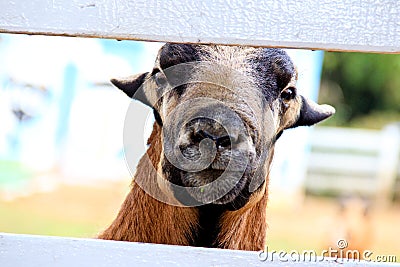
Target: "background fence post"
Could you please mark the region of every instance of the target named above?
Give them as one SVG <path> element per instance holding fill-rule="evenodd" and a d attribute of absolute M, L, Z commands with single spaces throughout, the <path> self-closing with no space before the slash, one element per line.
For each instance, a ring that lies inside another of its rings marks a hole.
<path fill-rule="evenodd" d="M 400 131 L 399 127 L 395 124 L 391 124 L 382 129 L 381 140 L 382 140 L 380 149 L 379 154 L 379 158 L 377 180 L 377 204 L 381 204 L 387 206 L 391 201 L 393 197 L 395 181 L 397 176 L 397 172 L 399 163 L 400 149 Z"/>

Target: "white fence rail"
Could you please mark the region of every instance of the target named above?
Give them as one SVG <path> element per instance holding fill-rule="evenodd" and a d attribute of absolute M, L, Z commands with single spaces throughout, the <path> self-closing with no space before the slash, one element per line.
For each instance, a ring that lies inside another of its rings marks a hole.
<path fill-rule="evenodd" d="M 323 257 L 314 258 L 310 261 L 290 261 L 288 255 L 282 256 L 280 261 L 277 253 L 266 255 L 259 252 L 241 251 L 192 247 L 172 246 L 153 244 L 87 239 L 51 237 L 24 235 L 19 235 L 0 233 L 0 266 L 5 267 L 27 266 L 34 267 L 55 266 L 59 267 L 82 266 L 94 266 L 98 267 L 113 266 L 123 267 L 128 266 L 194 266 L 233 266 L 287 266 L 294 263 L 298 266 L 310 266 L 310 264 L 324 266 L 343 266 L 342 262 L 349 266 L 365 266 L 368 262 L 349 262 L 345 259 L 338 259 Z M 368 266 L 385 266 L 384 264 L 368 263 Z"/>
<path fill-rule="evenodd" d="M 352 51 L 370 51 L 392 53 L 400 53 L 400 2 L 396 0 L 367 0 L 361 1 L 343 0 L 339 1 L 323 0 L 286 1 L 276 0 L 251 1 L 233 0 L 175 1 L 165 0 L 117 0 L 113 1 L 101 0 L 66 1 L 62 0 L 22 0 L 18 1 L 0 1 L 0 32 L 93 37 L 180 42 L 235 44 L 259 46 L 270 46 Z"/>
<path fill-rule="evenodd" d="M 305 186 L 307 191 L 315 193 L 352 194 L 357 194 L 373 196 L 379 199 L 384 199 L 388 200 L 393 197 L 396 178 L 400 176 L 400 127 L 394 125 L 390 125 L 381 131 L 375 130 L 323 127 L 315 127 L 310 138 L 311 144 L 311 153 L 308 162 L 308 169 L 306 182 Z"/>

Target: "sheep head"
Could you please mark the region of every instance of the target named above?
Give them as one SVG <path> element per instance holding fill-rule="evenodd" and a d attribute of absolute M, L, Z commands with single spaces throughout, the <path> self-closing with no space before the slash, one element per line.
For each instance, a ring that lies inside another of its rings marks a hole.
<path fill-rule="evenodd" d="M 160 50 L 152 71 L 121 79 L 112 79 L 112 83 L 131 97 L 144 103 L 153 109 L 156 121 L 162 128 L 162 139 L 163 149 L 160 162 L 155 168 L 159 174 L 158 186 L 184 206 L 196 206 L 205 204 L 224 205 L 227 209 L 234 210 L 241 208 L 252 199 L 256 199 L 265 192 L 270 163 L 272 159 L 274 144 L 285 129 L 306 125 L 312 125 L 326 119 L 334 113 L 334 109 L 327 105 L 319 105 L 298 94 L 296 86 L 297 71 L 288 55 L 281 49 L 177 44 L 166 44 Z"/>

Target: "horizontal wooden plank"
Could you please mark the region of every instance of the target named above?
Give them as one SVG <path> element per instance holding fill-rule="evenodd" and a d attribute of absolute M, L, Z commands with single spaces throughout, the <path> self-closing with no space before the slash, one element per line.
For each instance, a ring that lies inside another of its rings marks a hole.
<path fill-rule="evenodd" d="M 369 195 L 373 195 L 376 193 L 377 185 L 377 179 L 367 179 L 364 177 L 360 177 L 345 175 L 334 175 L 314 174 L 310 173 L 312 174 L 308 174 L 305 183 L 305 187 L 308 192 L 312 192 L 319 193 L 328 191 L 339 195 L 348 193 L 355 194 L 359 193 Z"/>
<path fill-rule="evenodd" d="M 309 171 L 314 172 L 325 172 L 338 173 L 352 175 L 364 175 L 372 177 L 376 177 L 377 175 L 379 163 L 379 158 L 375 156 L 361 155 L 356 155 L 348 153 L 323 153 L 313 152 L 310 156 L 308 162 L 308 167 Z"/>
<path fill-rule="evenodd" d="M 175 246 L 170 246 L 154 244 L 135 243 L 86 239 L 51 237 L 5 234 L 0 234 L 0 266 L 36 266 L 40 267 L 49 266 L 94 266 L 98 267 L 105 266 L 208 266 L 216 265 L 223 266 L 228 266 L 232 263 L 236 263 L 236 266 L 255 266 L 260 264 L 257 253 L 245 252 L 233 252 L 233 251 Z"/>
<path fill-rule="evenodd" d="M 288 266 L 292 265 L 299 266 L 309 266 L 311 262 L 293 261 L 279 261 L 277 254 L 274 261 L 268 260 L 262 262 L 259 258 L 259 252 L 239 251 L 164 245 L 87 239 L 52 237 L 10 234 L 0 233 L 0 266 L 4 267 L 25 266 L 37 267 L 54 266 L 66 267 L 77 266 L 94 266 L 98 267 L 109 266 L 179 266 Z M 336 261 L 332 258 L 326 258 L 321 261 L 312 262 L 312 266 L 385 266 L 381 264 L 362 262 L 350 262 L 344 261 L 342 265 L 340 260 Z M 272 255 L 268 255 L 270 260 Z"/>
<path fill-rule="evenodd" d="M 310 142 L 312 149 L 316 151 L 320 150 L 327 151 L 341 151 L 349 153 L 353 152 L 363 154 L 361 153 L 366 153 L 376 155 L 379 153 L 380 148 L 382 141 L 382 132 L 378 130 L 359 129 L 332 127 L 315 127 L 311 133 Z"/>
<path fill-rule="evenodd" d="M 375 130 L 323 127 L 317 127 L 312 131 L 312 135 L 310 139 L 311 151 L 307 164 L 307 176 L 305 185 L 306 191 L 316 193 L 332 193 L 336 194 L 351 193 L 358 193 L 374 195 L 383 202 L 391 201 L 395 189 L 394 186 L 400 170 L 399 166 L 400 158 L 400 129 L 394 123 L 379 131 Z"/>
<path fill-rule="evenodd" d="M 22 0 L 18 1 L 0 1 L 0 32 L 75 36 L 177 42 L 235 44 L 259 46 L 267 46 L 337 50 L 394 53 L 400 53 L 400 0 L 367 0 L 363 1 L 343 0 L 339 1 L 323 0 L 306 0 L 300 1 L 278 0 L 249 1 L 235 0 L 228 1 L 222 0 L 189 1 L 181 0 L 170 1 L 158 0 L 119 0 L 113 1 L 99 0 L 66 1 L 62 0 Z"/>

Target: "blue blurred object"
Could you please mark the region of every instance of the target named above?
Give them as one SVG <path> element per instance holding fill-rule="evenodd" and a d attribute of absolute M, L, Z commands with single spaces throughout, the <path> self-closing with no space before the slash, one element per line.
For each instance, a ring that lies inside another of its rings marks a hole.
<path fill-rule="evenodd" d="M 78 72 L 77 68 L 73 63 L 69 63 L 65 68 L 64 81 L 59 106 L 59 113 L 58 124 L 56 134 L 56 143 L 55 141 L 56 146 L 60 146 L 62 142 L 66 137 L 68 130 L 68 125 L 69 117 L 74 96 L 75 96 L 77 77 L 78 79 Z"/>
<path fill-rule="evenodd" d="M 109 79 L 114 76 L 126 75 L 141 71 L 153 63 L 159 44 L 146 45 L 142 42 L 110 40 L 0 34 L 0 108 L 0 167 L 0 180 L 5 182 L 6 179 L 16 181 L 21 177 L 33 176 L 52 171 L 56 166 L 68 180 L 76 176 L 82 178 L 108 175 L 118 177 L 127 172 L 121 152 L 123 150 L 122 137 L 124 114 L 130 101 L 109 83 Z"/>

